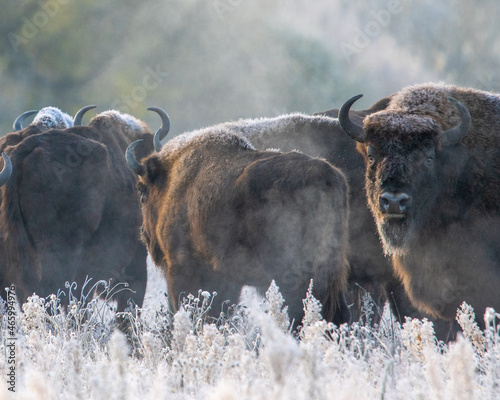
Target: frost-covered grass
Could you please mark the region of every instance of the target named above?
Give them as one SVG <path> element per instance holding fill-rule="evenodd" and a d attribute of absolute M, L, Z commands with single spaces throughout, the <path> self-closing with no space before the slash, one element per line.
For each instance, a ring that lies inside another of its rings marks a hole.
<path fill-rule="evenodd" d="M 114 327 L 114 313 L 107 302 L 81 299 L 65 310 L 58 305 L 56 295 L 46 300 L 33 296 L 18 312 L 16 322 L 16 394 L 7 391 L 9 331 L 4 307 L 1 311 L 1 327 L 0 398 L 39 399 L 222 399 L 496 399 L 500 398 L 500 338 L 499 315 L 489 308 L 484 316 L 489 328 L 481 332 L 475 323 L 473 310 L 465 303 L 458 312 L 458 320 L 465 334 L 448 346 L 435 340 L 432 324 L 425 320 L 408 320 L 402 327 L 390 319 L 390 315 L 383 319 L 380 326 L 370 327 L 360 323 L 338 327 L 320 320 L 319 303 L 308 293 L 304 302 L 306 312 L 300 332 L 290 332 L 288 317 L 278 288 L 272 284 L 263 300 L 250 289 L 244 290 L 242 306 L 216 320 L 211 320 L 205 315 L 213 294 L 202 292 L 189 298 L 182 309 L 173 316 L 167 309 L 167 300 L 154 279 L 150 285 L 142 314 L 130 313 L 132 329 L 126 336 Z"/>

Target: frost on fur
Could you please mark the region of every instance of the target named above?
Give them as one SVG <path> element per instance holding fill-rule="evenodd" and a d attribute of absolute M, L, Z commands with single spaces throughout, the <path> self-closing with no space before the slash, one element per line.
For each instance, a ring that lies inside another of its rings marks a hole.
<path fill-rule="evenodd" d="M 114 110 L 110 110 L 100 113 L 93 117 L 89 123 L 89 126 L 97 127 L 104 132 L 113 132 L 118 126 L 131 141 L 134 141 L 141 137 L 141 135 L 150 131 L 150 130 L 146 123 L 138 119 L 131 115 Z"/>
<path fill-rule="evenodd" d="M 116 110 L 109 110 L 99 114 L 93 118 L 100 119 L 109 119 L 118 121 L 121 125 L 127 128 L 132 131 L 142 131 L 145 126 L 144 122 L 129 114 L 123 113 Z"/>
<path fill-rule="evenodd" d="M 161 151 L 166 153 L 179 151 L 181 149 L 189 145 L 195 144 L 200 141 L 213 141 L 228 146 L 238 146 L 244 149 L 255 150 L 255 149 L 248 139 L 239 132 L 232 131 L 223 125 L 218 125 L 216 126 L 184 133 L 175 137 L 164 144 Z"/>
<path fill-rule="evenodd" d="M 45 130 L 60 129 L 65 129 L 73 127 L 73 118 L 69 115 L 63 112 L 59 109 L 55 107 L 45 107 L 40 110 L 35 117 L 32 123 L 33 125 L 37 125 Z"/>

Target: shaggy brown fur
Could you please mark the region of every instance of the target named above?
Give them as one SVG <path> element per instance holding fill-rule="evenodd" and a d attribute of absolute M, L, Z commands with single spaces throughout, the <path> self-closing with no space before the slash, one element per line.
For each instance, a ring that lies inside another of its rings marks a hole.
<path fill-rule="evenodd" d="M 243 285 L 255 286 L 262 294 L 274 279 L 279 287 L 289 308 L 289 315 L 299 324 L 303 315 L 302 304 L 310 279 L 314 280 L 314 295 L 322 302 L 325 319 L 332 320 L 339 309 L 340 293 L 345 287 L 347 276 L 347 186 L 344 176 L 327 162 L 294 152 L 285 154 L 273 151 L 256 151 L 246 138 L 227 129 L 210 128 L 181 135 L 168 142 L 158 154 L 151 155 L 143 161 L 144 174 L 140 178 L 138 186 L 142 195 L 143 217 L 143 238 L 154 261 L 166 274 L 170 295 L 176 309 L 182 296 L 202 289 L 218 292 L 212 310 L 215 315 L 219 315 L 222 301 L 237 302 Z M 345 315 L 335 321 L 343 322 Z"/>
<path fill-rule="evenodd" d="M 485 307 L 490 306 L 500 310 L 500 176 L 500 95 L 472 89 L 465 89 L 448 85 L 431 83 L 408 87 L 393 95 L 387 109 L 370 115 L 364 119 L 364 141 L 357 145 L 366 162 L 366 187 L 370 206 L 387 253 L 392 255 L 394 269 L 401 279 L 413 303 L 426 312 L 443 319 L 453 320 L 460 304 L 465 301 L 475 307 L 480 324 Z M 458 110 L 448 97 L 457 98 L 468 110 L 472 119 L 471 128 L 458 144 L 443 145 L 441 133 L 461 123 Z M 410 197 L 397 219 L 387 217 L 382 205 L 384 193 L 404 193 Z"/>
<path fill-rule="evenodd" d="M 141 219 L 139 200 L 135 189 L 136 178 L 123 160 L 123 153 L 130 142 L 142 138 L 145 143 L 141 156 L 152 151 L 152 136 L 145 124 L 125 115 L 112 111 L 96 115 L 88 125 L 68 128 L 56 124 L 59 130 L 46 130 L 52 124 L 45 116 L 43 126 L 36 122 L 41 119 L 36 117 L 33 124 L 20 131 L 6 135 L 0 141 L 0 149 L 9 155 L 13 164 L 13 174 L 1 191 L 0 223 L 6 262 L 2 270 L 1 279 L 4 286 L 13 283 L 21 302 L 34 292 L 41 296 L 57 293 L 58 289 L 65 290 L 65 281 L 78 282 L 78 294 L 87 275 L 94 282 L 112 279 L 112 284 L 128 282 L 134 293 L 126 290 L 115 295 L 119 311 L 125 310 L 129 297 L 138 305 L 142 304 L 147 280 L 146 259 L 147 253 L 138 236 Z"/>
<path fill-rule="evenodd" d="M 339 110 L 334 109 L 311 116 L 300 114 L 292 114 L 271 118 L 247 119 L 218 125 L 214 128 L 231 130 L 246 137 L 258 149 L 278 148 L 283 151 L 298 150 L 310 156 L 325 158 L 328 162 L 342 170 L 348 180 L 349 188 L 349 206 L 351 211 L 349 219 L 350 243 L 349 263 L 351 267 L 349 278 L 349 287 L 346 298 L 350 307 L 352 321 L 360 321 L 362 309 L 362 297 L 368 292 L 379 308 L 372 317 L 372 322 L 377 322 L 386 301 L 388 300 L 395 315 L 403 323 L 405 316 L 421 318 L 425 316 L 412 306 L 398 278 L 394 276 L 390 259 L 384 256 L 375 224 L 367 205 L 364 184 L 364 163 L 363 158 L 356 149 L 355 143 L 347 137 L 340 127 L 336 118 Z M 383 109 L 388 105 L 390 98 L 383 98 L 367 110 L 350 112 L 351 118 L 359 123 L 368 115 Z M 445 337 L 448 329 L 442 329 L 441 337 Z"/>

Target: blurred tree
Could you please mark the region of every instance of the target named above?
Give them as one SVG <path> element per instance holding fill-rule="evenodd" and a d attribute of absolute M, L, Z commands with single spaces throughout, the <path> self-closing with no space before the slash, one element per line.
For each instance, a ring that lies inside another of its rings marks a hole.
<path fill-rule="evenodd" d="M 366 95 L 358 107 L 364 107 L 408 84 L 428 80 L 440 80 L 492 90 L 500 88 L 500 78 L 496 68 L 500 47 L 496 40 L 498 30 L 496 20 L 500 5 L 491 0 L 476 3 L 447 0 L 441 2 L 398 0 L 371 0 L 362 4 L 345 0 L 313 4 L 305 0 L 248 1 L 240 0 L 152 0 L 145 2 L 108 0 L 79 2 L 74 0 L 5 0 L 0 17 L 0 133 L 9 132 L 13 119 L 24 110 L 53 105 L 71 113 L 89 103 L 97 104 L 99 109 L 116 108 L 133 114 L 157 126 L 157 120 L 145 110 L 150 105 L 162 106 L 171 114 L 174 133 L 242 117 L 269 116 L 292 111 L 313 112 L 336 107 L 353 94 L 362 92 Z M 346 56 L 349 45 L 355 50 Z"/>
<path fill-rule="evenodd" d="M 26 108 L 40 108 L 47 105 L 58 106 L 68 112 L 74 112 L 86 101 L 81 95 L 81 88 L 95 75 L 107 65 L 109 58 L 127 30 L 126 22 L 134 12 L 133 1 L 121 1 L 121 7 L 116 7 L 116 0 L 76 2 L 67 0 L 49 0 L 37 2 L 25 2 L 19 7 L 18 2 L 8 1 L 8 12 L 2 12 L 1 23 L 1 35 L 4 39 L 1 44 L 1 87 L 10 93 L 7 99 L 2 99 L 2 109 L 10 111 L 10 121 Z M 2 112 L 2 125 L 3 131 L 10 129 L 9 122 L 4 123 L 5 116 Z"/>

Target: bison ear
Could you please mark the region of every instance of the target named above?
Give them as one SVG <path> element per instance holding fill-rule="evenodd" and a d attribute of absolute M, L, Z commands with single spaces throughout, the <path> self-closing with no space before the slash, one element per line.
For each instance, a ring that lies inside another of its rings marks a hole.
<path fill-rule="evenodd" d="M 145 173 L 145 177 L 150 183 L 155 184 L 167 174 L 163 169 L 162 163 L 157 155 L 153 155 L 146 159 L 144 163 Z"/>

